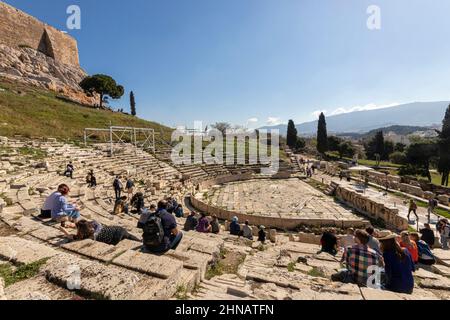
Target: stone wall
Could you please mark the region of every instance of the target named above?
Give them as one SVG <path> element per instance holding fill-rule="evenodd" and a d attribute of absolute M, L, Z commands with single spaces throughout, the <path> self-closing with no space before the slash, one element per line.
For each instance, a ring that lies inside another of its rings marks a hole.
<path fill-rule="evenodd" d="M 363 195 L 351 189 L 339 185 L 336 190 L 336 194 L 337 198 L 349 205 L 368 217 L 375 220 L 380 219 L 385 223 L 387 227 L 399 231 L 404 231 L 408 229 L 408 223 L 407 219 L 400 216 L 397 208 L 387 206 L 386 204 L 369 199 Z"/>
<path fill-rule="evenodd" d="M 336 220 L 312 219 L 286 218 L 274 217 L 267 217 L 241 213 L 227 210 L 210 205 L 201 199 L 191 196 L 191 205 L 198 210 L 212 215 L 216 215 L 219 219 L 231 221 L 234 216 L 236 216 L 242 221 L 248 220 L 250 224 L 256 226 L 263 225 L 267 227 L 283 230 L 294 230 L 301 225 L 313 227 L 333 227 L 345 229 L 350 227 L 359 228 L 364 228 L 370 225 L 369 221 L 359 220 L 348 220 L 334 219 Z M 251 174 L 243 174 L 239 175 L 225 176 L 205 181 L 200 184 L 200 190 L 205 190 L 213 186 L 231 182 L 250 180 L 258 178 Z M 267 179 L 267 177 L 263 177 L 262 178 Z"/>
<path fill-rule="evenodd" d="M 25 13 L 5 3 L 0 1 L 0 43 L 13 48 L 28 47 L 39 51 L 61 63 L 79 67 L 79 61 L 77 43 L 75 39 L 68 35 L 48 25 Z"/>

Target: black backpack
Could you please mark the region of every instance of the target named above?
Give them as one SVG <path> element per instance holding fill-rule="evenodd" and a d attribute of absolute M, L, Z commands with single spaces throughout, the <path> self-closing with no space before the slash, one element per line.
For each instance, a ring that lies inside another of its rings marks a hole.
<path fill-rule="evenodd" d="M 143 227 L 143 243 L 146 247 L 153 248 L 159 247 L 163 243 L 164 237 L 164 230 L 161 218 L 159 214 L 155 214 L 150 216 L 146 222 Z"/>

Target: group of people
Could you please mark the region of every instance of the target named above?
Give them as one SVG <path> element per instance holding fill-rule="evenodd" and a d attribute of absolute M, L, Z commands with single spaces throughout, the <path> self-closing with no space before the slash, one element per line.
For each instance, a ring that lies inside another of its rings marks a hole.
<path fill-rule="evenodd" d="M 377 238 L 375 229 L 370 227 L 365 230 L 359 230 L 349 229 L 346 235 L 337 238 L 334 228 L 324 233 L 321 240 L 322 248 L 319 253 L 324 252 L 334 255 L 343 249 L 343 256 L 341 261 L 345 269 L 334 275 L 331 279 L 347 283 L 355 283 L 362 286 L 369 286 L 374 272 L 380 271 L 381 287 L 394 292 L 412 294 L 414 286 L 414 273 L 418 264 L 429 265 L 437 263 L 432 251 L 434 244 L 434 233 L 429 224 L 418 233 L 403 232 L 399 235 L 389 233 Z"/>
<path fill-rule="evenodd" d="M 242 227 L 239 223 L 239 221 L 238 217 L 233 217 L 233 218 L 230 224 L 230 234 L 236 236 L 245 238 L 249 240 L 254 240 L 253 233 L 253 229 L 249 226 L 249 221 L 245 221 L 244 225 Z M 266 240 L 267 235 L 265 231 L 265 226 L 261 225 L 259 228 L 257 241 L 258 241 L 264 244 Z"/>

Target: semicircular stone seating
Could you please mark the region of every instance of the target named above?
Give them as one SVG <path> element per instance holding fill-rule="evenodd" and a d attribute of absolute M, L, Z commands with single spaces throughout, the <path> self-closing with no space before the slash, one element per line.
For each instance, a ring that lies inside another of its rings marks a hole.
<path fill-rule="evenodd" d="M 339 258 L 317 254 L 319 246 L 299 242 L 293 234 L 281 234 L 264 245 L 222 233 L 218 235 L 187 232 L 178 248 L 159 256 L 141 253 L 141 242 L 125 240 L 115 247 L 90 240 L 69 242 L 57 224 L 38 218 L 39 210 L 47 196 L 63 182 L 71 187 L 70 200 L 80 204 L 82 217 L 108 225 L 119 225 L 140 238 L 142 232 L 136 227 L 138 217 L 131 215 L 112 215 L 114 197 L 112 183 L 114 176 L 131 177 L 136 183 L 136 191 L 144 191 L 147 205 L 170 195 L 182 200 L 186 194 L 193 194 L 203 180 L 231 174 L 258 171 L 258 166 L 175 166 L 141 150 L 128 146 L 118 147 L 113 157 L 108 156 L 107 144 L 85 148 L 48 139 L 25 140 L 18 139 L 0 140 L 0 264 L 8 263 L 16 266 L 40 262 L 40 271 L 32 278 L 10 285 L 3 290 L 3 284 L 0 280 L 0 300 L 4 291 L 7 299 L 191 299 L 233 300 L 238 299 L 344 299 L 371 300 L 383 296 L 405 300 L 412 297 L 369 290 L 353 285 L 336 284 L 331 281 L 330 274 L 340 268 Z M 445 276 L 446 268 L 440 265 L 439 274 L 422 272 L 421 285 L 445 287 L 450 290 L 449 280 Z M 84 180 L 90 169 L 95 171 L 98 185 L 95 189 L 88 188 Z M 418 287 L 413 298 L 428 299 L 440 298 L 433 293 Z M 61 175 L 70 160 L 75 168 L 74 180 Z M 48 155 L 39 157 L 32 150 L 42 150 Z M 177 221 L 181 229 L 186 219 L 180 217 Z M 2 231 L 5 224 L 9 227 L 6 233 Z"/>

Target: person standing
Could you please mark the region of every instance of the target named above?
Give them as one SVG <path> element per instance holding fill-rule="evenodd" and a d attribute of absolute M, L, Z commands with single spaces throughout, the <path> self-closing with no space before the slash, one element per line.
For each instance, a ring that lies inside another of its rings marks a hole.
<path fill-rule="evenodd" d="M 134 181 L 130 178 L 128 178 L 126 184 L 126 188 L 128 195 L 128 199 L 131 199 L 133 197 L 134 189 Z"/>
<path fill-rule="evenodd" d="M 438 203 L 436 199 L 432 198 L 428 200 L 428 224 L 432 223 L 431 222 L 431 215 L 434 214 L 435 209 L 438 205 Z"/>
<path fill-rule="evenodd" d="M 419 218 L 417 212 L 418 207 L 416 203 L 413 199 L 411 199 L 409 204 L 408 217 L 407 215 L 408 221 L 412 221 L 410 219 L 411 212 L 413 212 L 416 217 L 416 221 L 419 222 Z"/>
<path fill-rule="evenodd" d="M 114 179 L 113 186 L 114 190 L 116 199 L 117 200 L 121 198 L 121 192 L 123 188 L 122 182 L 120 181 L 120 177 L 118 176 L 116 176 L 115 181 Z"/>

